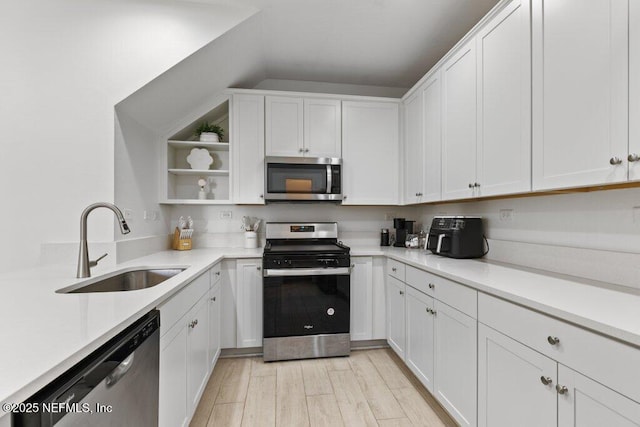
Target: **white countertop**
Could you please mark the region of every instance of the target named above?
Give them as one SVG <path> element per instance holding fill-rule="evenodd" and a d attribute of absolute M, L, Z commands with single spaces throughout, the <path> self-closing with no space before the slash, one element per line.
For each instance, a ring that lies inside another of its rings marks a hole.
<path fill-rule="evenodd" d="M 3 350 L 0 354 L 0 402 L 20 403 L 143 315 L 177 292 L 199 274 L 224 258 L 260 258 L 263 249 L 216 248 L 187 251 L 166 251 L 93 272 L 94 277 L 129 267 L 190 267 L 183 272 L 152 288 L 136 291 L 113 293 L 59 294 L 54 291 L 86 279 L 74 279 L 75 266 L 49 267 L 0 277 L 0 289 L 4 296 L 0 301 L 0 321 L 3 326 Z M 635 345 L 640 347 L 640 292 L 623 292 L 614 287 L 598 286 L 593 282 L 477 260 L 455 260 L 427 254 L 423 251 L 398 248 L 352 247 L 351 256 L 386 256 L 500 297 Z"/>

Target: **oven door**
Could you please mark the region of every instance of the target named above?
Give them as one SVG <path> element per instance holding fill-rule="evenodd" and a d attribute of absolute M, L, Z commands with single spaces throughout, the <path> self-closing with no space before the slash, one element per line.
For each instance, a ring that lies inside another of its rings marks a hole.
<path fill-rule="evenodd" d="M 341 189 L 341 159 L 325 158 L 303 158 L 267 157 L 265 161 L 265 200 L 269 201 L 296 200 L 317 200 L 338 201 L 342 200 Z"/>
<path fill-rule="evenodd" d="M 272 270 L 265 270 L 265 276 L 263 280 L 263 318 L 264 338 L 268 338 L 328 334 L 349 333 L 350 323 L 350 276 L 347 268 L 335 269 L 343 274 L 327 274 L 332 269 L 322 269 L 318 270 L 308 269 L 299 272 L 294 269 L 278 270 L 287 275 L 274 275 Z"/>

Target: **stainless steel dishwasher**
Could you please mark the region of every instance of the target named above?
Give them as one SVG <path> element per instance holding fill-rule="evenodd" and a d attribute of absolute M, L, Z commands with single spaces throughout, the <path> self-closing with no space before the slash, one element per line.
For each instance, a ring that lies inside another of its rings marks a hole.
<path fill-rule="evenodd" d="M 13 425 L 17 427 L 82 426 L 117 426 L 156 427 L 158 423 L 159 345 L 159 311 L 154 309 L 23 403 L 22 413 L 13 413 Z"/>

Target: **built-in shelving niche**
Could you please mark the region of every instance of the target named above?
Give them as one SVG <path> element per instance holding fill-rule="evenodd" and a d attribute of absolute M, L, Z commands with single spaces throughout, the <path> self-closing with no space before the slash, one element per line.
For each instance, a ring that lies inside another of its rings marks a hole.
<path fill-rule="evenodd" d="M 166 171 L 167 175 L 166 198 L 163 202 L 170 204 L 230 204 L 230 170 L 231 166 L 230 151 L 229 99 L 222 103 L 173 135 L 166 142 Z M 224 135 L 221 142 L 200 142 L 195 135 L 196 128 L 204 121 L 215 123 L 224 129 Z M 187 161 L 187 157 L 193 148 L 203 148 L 208 150 L 214 161 L 209 170 L 193 170 Z M 207 200 L 202 200 L 198 198 L 199 189 L 198 182 L 201 178 L 207 181 L 205 189 L 207 193 Z"/>

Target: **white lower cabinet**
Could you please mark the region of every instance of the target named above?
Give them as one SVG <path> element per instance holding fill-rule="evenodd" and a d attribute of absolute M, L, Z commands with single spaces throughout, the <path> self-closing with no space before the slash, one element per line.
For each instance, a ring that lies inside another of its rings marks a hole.
<path fill-rule="evenodd" d="M 350 296 L 350 333 L 352 341 L 365 340 L 369 340 L 373 339 L 373 292 L 374 291 L 372 279 L 373 265 L 373 261 L 372 257 L 351 257 Z"/>
<path fill-rule="evenodd" d="M 433 298 L 418 291 L 407 285 L 406 302 L 406 350 L 405 361 L 410 369 L 430 392 L 434 392 L 434 372 L 435 342 L 434 335 L 435 331 L 434 302 Z"/>
<path fill-rule="evenodd" d="M 391 276 L 387 276 L 387 341 L 391 348 L 397 353 L 400 358 L 404 360 L 405 336 L 405 284 L 396 278 Z"/>
<path fill-rule="evenodd" d="M 209 347 L 209 298 L 207 292 L 190 311 L 185 318 L 187 330 L 187 408 L 195 409 L 208 379 L 209 365 L 209 355 L 208 351 Z"/>
<path fill-rule="evenodd" d="M 555 389 L 557 382 L 556 362 L 516 341 L 480 323 L 478 329 L 478 341 L 479 345 L 478 358 L 478 427 L 510 427 L 516 425 L 523 427 L 532 427 L 553 426 L 556 422 L 556 405 L 557 393 Z"/>
<path fill-rule="evenodd" d="M 435 386 L 434 395 L 461 426 L 476 426 L 477 372 L 477 320 L 441 302 L 436 300 L 434 312 L 435 319 Z"/>
<path fill-rule="evenodd" d="M 575 426 L 586 427 L 601 427 L 605 426 L 630 427 L 640 425 L 640 404 L 561 364 L 558 367 L 558 384 L 562 387 L 566 387 L 566 391 L 558 396 L 558 427 L 571 427 Z M 637 367 L 628 367 L 633 370 Z"/>
<path fill-rule="evenodd" d="M 181 324 L 170 332 L 161 337 L 159 391 L 159 427 L 171 427 L 184 426 L 188 422 L 187 399 L 187 326 Z"/>
<path fill-rule="evenodd" d="M 236 308 L 237 312 L 236 337 L 237 348 L 258 347 L 262 346 L 263 330 L 263 318 L 262 320 L 263 306 L 262 267 L 262 258 L 256 259 L 241 259 L 236 261 L 236 273 L 237 277 L 236 294 Z"/>

